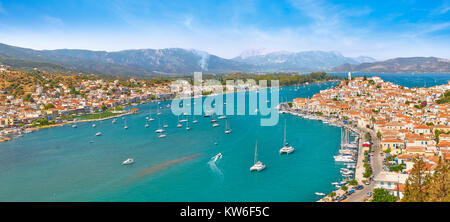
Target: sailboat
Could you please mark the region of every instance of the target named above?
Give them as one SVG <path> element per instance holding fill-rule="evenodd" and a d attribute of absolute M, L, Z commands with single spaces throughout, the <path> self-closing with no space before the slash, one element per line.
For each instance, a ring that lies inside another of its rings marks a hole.
<path fill-rule="evenodd" d="M 213 112 L 211 122 L 212 123 L 218 122 L 217 121 L 214 116 L 215 116 Z"/>
<path fill-rule="evenodd" d="M 182 127 L 182 124 L 180 123 L 180 119 L 178 114 L 178 122 L 177 127 L 180 128 Z"/>
<path fill-rule="evenodd" d="M 112 121 L 112 124 L 115 124 L 117 120 L 115 117 Z"/>
<path fill-rule="evenodd" d="M 250 171 L 260 171 L 264 169 L 265 169 L 265 165 L 260 161 L 257 160 L 257 140 L 256 142 L 255 149 L 254 164 L 251 168 L 250 166 Z"/>
<path fill-rule="evenodd" d="M 189 122 L 187 122 L 187 125 L 186 130 L 190 130 L 191 129 L 189 125 Z"/>
<path fill-rule="evenodd" d="M 193 118 L 193 124 L 196 124 L 198 122 L 195 118 L 195 115 Z"/>
<path fill-rule="evenodd" d="M 163 133 L 165 131 L 162 127 L 161 129 L 161 120 L 159 117 L 159 128 L 156 130 L 154 131 L 157 133 Z"/>
<path fill-rule="evenodd" d="M 128 129 L 128 127 L 126 123 L 126 118 L 125 120 L 124 129 Z"/>
<path fill-rule="evenodd" d="M 284 147 L 281 148 L 279 152 L 281 153 L 279 154 L 285 154 L 283 153 L 287 154 L 291 153 L 295 150 L 294 149 L 291 145 L 290 147 L 289 145 L 286 141 L 286 119 L 285 122 L 284 137 L 284 143 L 283 141 Z"/>
<path fill-rule="evenodd" d="M 228 121 L 226 121 L 226 127 L 225 134 L 228 134 L 232 132 L 233 131 L 229 128 L 228 127 Z"/>

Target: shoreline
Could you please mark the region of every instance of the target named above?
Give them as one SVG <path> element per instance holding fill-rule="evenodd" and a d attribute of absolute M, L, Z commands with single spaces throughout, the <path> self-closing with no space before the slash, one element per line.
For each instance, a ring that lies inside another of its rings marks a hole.
<path fill-rule="evenodd" d="M 362 161 L 360 161 L 365 154 L 361 155 L 362 148 L 361 145 L 361 141 L 363 130 L 357 127 L 356 128 L 342 123 L 338 123 L 335 125 L 328 125 L 331 126 L 335 126 L 341 128 L 345 128 L 357 134 L 358 136 L 357 161 L 356 159 L 353 179 L 354 179 L 360 183 L 360 178 L 357 178 L 357 172 L 356 174 L 357 169 L 361 167 Z M 313 112 L 312 113 L 305 110 L 299 111 L 299 112 L 288 109 L 288 110 L 280 108 L 280 111 L 285 114 L 291 114 L 289 115 L 299 116 L 305 119 L 310 119 L 304 117 L 303 114 L 314 116 L 314 120 L 321 121 L 322 123 L 324 119 L 334 120 L 332 122 L 342 122 L 341 119 L 328 116 L 322 116 L 317 114 Z M 349 189 L 345 191 L 340 188 L 332 192 L 337 193 L 335 197 L 340 196 L 348 192 L 346 191 L 356 188 L 356 186 L 346 185 Z M 335 202 L 328 197 L 330 192 L 315 202 Z M 349 179 L 344 179 L 347 180 Z"/>

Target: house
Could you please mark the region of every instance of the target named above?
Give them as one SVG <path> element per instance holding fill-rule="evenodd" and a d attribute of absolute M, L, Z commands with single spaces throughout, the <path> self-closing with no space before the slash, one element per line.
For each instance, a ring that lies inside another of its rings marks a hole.
<path fill-rule="evenodd" d="M 394 154 L 398 154 L 401 153 L 405 146 L 403 145 L 405 144 L 404 140 L 398 139 L 383 139 L 380 144 L 382 148 L 383 151 L 390 150 L 390 153 Z"/>
<path fill-rule="evenodd" d="M 381 172 L 374 176 L 374 188 L 382 188 L 387 190 L 392 194 L 396 195 L 397 193 L 395 192 L 398 186 L 399 187 L 405 183 L 408 177 L 408 174 L 398 173 L 393 172 L 381 171 Z M 402 192 L 398 193 L 401 194 Z"/>

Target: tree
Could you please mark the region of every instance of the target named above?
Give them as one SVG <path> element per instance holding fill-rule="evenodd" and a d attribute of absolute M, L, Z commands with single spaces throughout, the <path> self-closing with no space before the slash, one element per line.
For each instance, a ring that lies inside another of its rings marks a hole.
<path fill-rule="evenodd" d="M 379 130 L 377 133 L 377 138 L 381 139 L 382 135 Z"/>
<path fill-rule="evenodd" d="M 358 184 L 358 182 L 354 179 L 351 180 L 351 182 L 350 180 L 348 184 L 353 186 L 357 186 Z"/>
<path fill-rule="evenodd" d="M 414 165 L 408 178 L 406 181 L 405 188 L 404 196 L 403 200 L 407 202 L 423 202 L 427 199 L 427 195 L 426 188 L 428 184 L 429 180 L 429 175 L 425 172 L 426 168 L 426 163 L 419 157 L 414 158 Z"/>
<path fill-rule="evenodd" d="M 443 163 L 441 160 L 435 170 L 435 172 L 431 177 L 429 182 L 426 188 L 429 194 L 429 201 L 438 202 L 450 202 L 450 163 L 448 162 Z"/>
<path fill-rule="evenodd" d="M 347 191 L 348 189 L 348 187 L 344 185 L 340 188 L 344 191 Z"/>
<path fill-rule="evenodd" d="M 55 108 L 55 106 L 51 103 L 50 103 L 46 105 L 45 104 L 44 109 L 48 109 Z"/>
<path fill-rule="evenodd" d="M 371 202 L 395 202 L 397 199 L 398 198 L 394 195 L 389 193 L 389 191 L 385 189 L 381 188 L 375 188 L 373 194 L 373 200 L 372 198 Z"/>

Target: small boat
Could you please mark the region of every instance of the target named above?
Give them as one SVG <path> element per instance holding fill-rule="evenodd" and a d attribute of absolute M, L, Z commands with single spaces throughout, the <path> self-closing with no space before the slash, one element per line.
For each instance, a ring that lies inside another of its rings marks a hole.
<path fill-rule="evenodd" d="M 178 126 L 176 127 L 181 128 L 182 126 L 182 124 L 180 123 L 176 125 Z"/>
<path fill-rule="evenodd" d="M 193 122 L 193 124 L 196 124 L 198 121 L 194 119 Z"/>
<path fill-rule="evenodd" d="M 228 121 L 226 121 L 226 130 L 224 132 L 225 134 L 229 134 L 233 131 L 229 128 L 228 127 Z"/>
<path fill-rule="evenodd" d="M 114 125 L 116 123 L 117 119 L 113 119 L 112 122 Z"/>
<path fill-rule="evenodd" d="M 103 134 L 101 132 L 97 132 L 96 135 L 97 136 L 101 136 Z"/>
<path fill-rule="evenodd" d="M 166 131 L 163 129 L 158 129 L 154 131 L 157 133 L 161 133 Z"/>
<path fill-rule="evenodd" d="M 162 134 L 157 137 L 161 138 L 165 138 L 166 136 L 166 134 Z"/>
<path fill-rule="evenodd" d="M 155 119 L 151 117 L 147 120 L 150 121 L 154 121 Z"/>
<path fill-rule="evenodd" d="M 214 123 L 212 126 L 212 127 L 216 127 L 220 125 L 218 123 Z"/>
<path fill-rule="evenodd" d="M 126 119 L 124 119 L 125 121 L 124 125 L 124 129 L 128 129 L 128 127 L 126 123 Z"/>
<path fill-rule="evenodd" d="M 77 128 L 77 125 L 73 124 L 75 125 L 72 125 L 72 128 Z"/>
<path fill-rule="evenodd" d="M 257 160 L 257 141 L 255 147 L 255 148 L 254 165 L 250 167 L 250 171 L 263 171 L 261 170 L 265 169 L 265 165 L 260 161 Z"/>
<path fill-rule="evenodd" d="M 169 126 L 166 124 L 162 126 L 165 128 L 167 128 Z"/>
<path fill-rule="evenodd" d="M 222 158 L 223 156 L 220 152 L 216 155 L 217 159 L 219 158 Z"/>
<path fill-rule="evenodd" d="M 218 145 L 218 142 L 214 142 L 214 145 Z"/>
<path fill-rule="evenodd" d="M 145 124 L 145 128 L 148 128 L 149 126 L 149 124 Z"/>
<path fill-rule="evenodd" d="M 220 116 L 216 119 L 226 119 L 228 117 L 224 115 L 222 116 Z"/>
<path fill-rule="evenodd" d="M 284 147 L 281 148 L 279 152 L 281 154 L 288 154 L 293 152 L 294 150 L 295 149 L 291 146 L 289 146 L 289 145 L 286 141 L 286 119 L 285 122 L 284 137 Z"/>
<path fill-rule="evenodd" d="M 180 123 L 185 122 L 187 122 L 187 119 L 183 119 L 179 121 Z"/>
<path fill-rule="evenodd" d="M 126 159 L 126 160 L 122 162 L 122 165 L 126 165 L 133 164 L 134 163 L 134 159 L 130 158 Z"/>
<path fill-rule="evenodd" d="M 96 126 L 96 124 L 92 124 L 92 127 L 95 128 Z"/>
<path fill-rule="evenodd" d="M 315 192 L 315 195 L 321 196 L 325 196 L 327 194 L 319 192 Z"/>
<path fill-rule="evenodd" d="M 187 122 L 187 125 L 186 130 L 190 130 L 191 129 L 189 125 L 189 122 Z"/>

